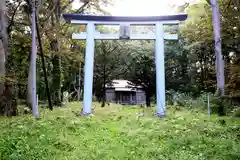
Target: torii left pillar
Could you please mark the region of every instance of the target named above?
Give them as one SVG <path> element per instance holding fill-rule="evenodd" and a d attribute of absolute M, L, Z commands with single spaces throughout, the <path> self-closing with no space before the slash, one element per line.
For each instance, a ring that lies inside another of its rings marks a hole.
<path fill-rule="evenodd" d="M 84 72 L 85 72 L 84 79 L 84 98 L 83 109 L 82 114 L 84 115 L 91 114 L 92 112 L 92 96 L 93 80 L 94 62 L 94 44 L 95 38 L 94 40 L 95 28 L 95 24 L 90 22 L 90 23 L 87 24 L 87 29 L 86 46 L 85 63 Z"/>

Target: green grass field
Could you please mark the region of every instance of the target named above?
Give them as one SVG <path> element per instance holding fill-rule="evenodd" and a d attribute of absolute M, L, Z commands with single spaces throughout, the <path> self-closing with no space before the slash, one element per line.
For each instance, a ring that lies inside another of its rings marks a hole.
<path fill-rule="evenodd" d="M 182 110 L 174 110 L 169 107 L 167 117 L 163 119 L 159 119 L 152 116 L 155 108 L 148 109 L 144 109 L 145 116 L 140 118 L 136 118 L 136 113 L 143 112 L 143 108 L 112 105 L 101 108 L 96 103 L 95 113 L 93 117 L 77 117 L 76 114 L 80 112 L 81 108 L 78 103 L 71 103 L 69 107 L 57 108 L 52 112 L 45 109 L 40 109 L 41 119 L 36 122 L 31 115 L 26 115 L 10 118 L 0 118 L 0 125 L 1 129 L 0 140 L 0 160 L 79 160 L 83 159 L 90 160 L 111 160 L 116 159 L 127 160 L 204 160 L 235 160 L 240 159 L 240 118 L 212 116 L 209 122 L 207 114 L 202 111 L 181 109 Z"/>

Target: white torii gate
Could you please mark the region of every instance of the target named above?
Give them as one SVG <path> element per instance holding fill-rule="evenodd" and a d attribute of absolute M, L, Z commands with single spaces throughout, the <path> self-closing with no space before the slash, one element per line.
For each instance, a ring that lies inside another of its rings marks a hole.
<path fill-rule="evenodd" d="M 170 25 L 179 24 L 179 22 L 187 19 L 187 14 L 173 15 L 162 16 L 140 17 L 130 17 L 108 16 L 96 16 L 76 14 L 63 14 L 64 19 L 71 22 L 73 24 L 82 24 L 87 25 L 86 32 L 76 33 L 72 35 L 72 39 L 79 39 L 86 40 L 85 66 L 84 67 L 84 90 L 83 111 L 82 115 L 87 115 L 92 113 L 92 98 L 93 80 L 94 58 L 94 40 L 98 39 L 107 40 L 119 39 L 140 40 L 155 40 L 155 54 L 156 76 L 156 89 L 157 101 L 156 114 L 159 118 L 165 116 L 166 111 L 165 106 L 165 79 L 164 56 L 164 39 L 174 40 L 178 39 L 178 35 L 172 34 L 164 33 L 164 25 Z M 141 34 L 135 35 L 130 33 L 130 25 L 155 25 L 155 35 L 149 35 Z M 120 25 L 120 34 L 101 34 L 100 32 L 96 32 L 95 25 Z"/>

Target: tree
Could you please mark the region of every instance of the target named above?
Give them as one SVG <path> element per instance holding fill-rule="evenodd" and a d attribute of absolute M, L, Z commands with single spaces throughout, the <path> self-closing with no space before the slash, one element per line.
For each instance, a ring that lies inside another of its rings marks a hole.
<path fill-rule="evenodd" d="M 183 36 L 185 48 L 187 49 L 189 61 L 189 66 L 190 76 L 194 79 L 191 84 L 193 87 L 195 83 L 198 94 L 201 91 L 209 91 L 214 93 L 218 87 L 216 87 L 216 71 L 215 66 L 214 43 L 213 39 L 214 35 L 213 31 L 212 14 L 212 10 L 210 5 L 210 1 L 203 1 L 203 0 L 198 3 L 192 4 L 186 9 L 190 17 L 186 22 L 181 28 L 181 35 Z M 227 1 L 219 1 L 219 5 L 221 25 L 222 52 L 224 58 L 225 68 L 225 95 L 232 97 L 237 98 L 239 88 L 238 81 L 237 81 L 239 73 L 238 67 L 239 47 L 239 10 L 236 10 L 236 6 L 232 0 Z"/>
<path fill-rule="evenodd" d="M 10 31 L 11 30 L 7 30 L 8 26 L 10 28 L 8 24 L 6 19 L 7 15 L 6 7 L 6 1 L 5 0 L 0 2 L 0 52 L 0 59 L 1 57 L 0 64 L 0 77 L 1 75 L 0 82 L 0 114 L 4 114 L 6 116 L 13 116 L 17 114 L 17 107 L 16 109 L 17 103 L 16 96 L 14 88 L 13 80 L 13 76 L 11 74 L 11 60 L 12 56 L 10 56 L 10 52 L 8 48 L 8 35 Z M 10 20 L 10 26 L 12 22 Z M 9 2 L 7 2 L 7 3 L 11 3 Z"/>
<path fill-rule="evenodd" d="M 60 0 L 56 0 L 54 5 L 55 5 L 54 13 L 51 17 L 52 23 L 51 21 L 52 27 L 56 29 L 55 31 L 54 37 L 52 37 L 50 41 L 52 54 L 52 61 L 53 69 L 52 74 L 53 76 L 52 83 L 53 103 L 53 104 L 61 107 L 61 84 L 62 86 L 61 79 L 61 64 L 60 49 L 60 37 L 59 33 L 60 29 L 60 18 L 61 14 L 60 7 L 61 7 Z"/>
<path fill-rule="evenodd" d="M 209 92 L 215 92 L 216 88 L 216 81 L 215 68 L 214 66 L 215 62 L 213 37 L 211 15 L 211 8 L 206 2 L 202 1 L 201 2 L 190 5 L 187 10 L 188 14 L 192 17 L 188 19 L 185 24 L 180 26 L 180 33 L 182 37 L 182 48 L 187 52 L 188 66 L 187 65 L 189 76 L 191 79 L 191 84 L 195 97 L 205 91 Z"/>
<path fill-rule="evenodd" d="M 220 91 L 222 96 L 225 94 L 225 90 L 224 85 L 225 81 L 224 74 L 224 62 L 222 54 L 221 42 L 220 27 L 220 13 L 218 4 L 218 0 L 211 0 L 212 14 L 214 34 L 215 44 L 216 66 L 217 82 L 217 86 L 219 90 Z"/>
<path fill-rule="evenodd" d="M 101 0 L 87 1 L 82 2 L 82 6 L 78 9 L 74 11 L 70 9 L 72 1 L 67 2 L 63 2 L 59 0 L 54 0 L 56 1 L 49 2 L 47 3 L 49 7 L 47 7 L 52 9 L 49 11 L 43 5 L 41 9 L 40 8 L 39 17 L 39 22 L 40 30 L 42 30 L 42 34 L 46 36 L 47 40 L 47 41 L 44 42 L 49 42 L 50 45 L 47 44 L 50 49 L 51 53 L 50 59 L 52 60 L 52 76 L 51 91 L 53 94 L 53 101 L 55 105 L 61 105 L 62 93 L 64 88 L 63 83 L 64 78 L 63 80 L 64 75 L 63 71 L 62 62 L 61 62 L 65 53 L 70 48 L 66 46 L 70 46 L 72 45 L 68 43 L 73 41 L 68 41 L 65 43 L 66 36 L 68 33 L 68 29 L 72 27 L 66 24 L 66 22 L 61 21 L 60 17 L 61 13 L 68 12 L 74 12 L 81 13 L 91 6 L 96 5 L 101 3 Z M 46 17 L 46 12 L 48 13 Z M 104 2 L 107 3 L 108 1 Z"/>
<path fill-rule="evenodd" d="M 146 94 L 146 102 L 147 106 L 150 106 L 151 101 L 151 97 L 155 94 L 156 78 L 154 58 L 154 46 L 152 42 L 150 41 L 144 41 L 138 42 L 134 41 L 127 47 L 131 47 L 132 48 L 128 48 L 130 56 L 131 56 L 131 67 L 129 67 L 129 75 L 128 80 L 130 80 L 134 85 L 138 85 L 142 86 Z"/>
<path fill-rule="evenodd" d="M 1 114 L 10 115 L 16 114 L 16 102 L 18 97 L 20 103 L 27 98 L 27 89 L 28 75 L 31 77 L 28 72 L 29 68 L 31 41 L 31 31 L 30 33 L 31 19 L 30 15 L 31 1 L 29 0 L 8 0 L 4 1 L 1 1 L 1 36 L 0 73 L 0 84 L 1 100 L 0 102 Z M 61 86 L 61 90 L 65 89 L 70 91 L 73 89 L 65 83 L 68 73 L 74 72 L 75 68 L 76 67 L 68 68 L 72 63 L 72 59 L 78 59 L 77 65 L 79 70 L 79 63 L 83 61 L 77 58 L 77 54 L 70 55 L 69 52 L 72 41 L 67 39 L 69 32 L 72 28 L 65 22 L 61 20 L 59 15 L 64 12 L 81 12 L 87 8 L 90 10 L 92 5 L 95 5 L 94 10 L 95 12 L 102 2 L 101 0 L 95 0 L 84 3 L 82 5 L 78 10 L 71 10 L 71 3 L 74 1 L 62 1 L 59 6 L 60 1 L 55 1 L 45 1 L 40 4 L 38 12 L 39 25 L 39 36 L 42 41 L 42 48 L 44 52 L 43 57 L 45 58 L 46 68 L 46 73 L 41 67 L 43 64 L 37 56 L 37 91 L 39 96 L 39 100 L 45 101 L 47 99 L 46 92 L 46 87 L 44 83 L 44 75 L 47 74 L 49 79 L 53 82 L 53 78 L 60 78 L 52 75 L 53 67 L 51 54 L 57 54 L 62 62 L 59 68 L 61 72 L 60 77 L 62 77 L 59 82 L 64 86 Z M 57 39 L 61 44 L 57 51 L 58 53 L 52 51 L 50 44 L 54 47 L 56 46 L 49 42 L 56 40 Z M 56 18 L 59 18 L 59 25 L 56 25 Z M 50 85 L 51 89 L 53 89 L 54 85 Z M 72 57 L 66 60 L 65 57 Z M 64 58 L 64 66 L 62 66 L 63 60 Z M 54 71 L 57 68 L 55 64 Z M 55 22 L 53 26 L 51 22 Z M 60 5 L 60 11 L 58 10 Z"/>
<path fill-rule="evenodd" d="M 1 33 L 0 37 L 1 35 L 0 48 L 0 79 L 1 77 L 0 82 L 0 96 L 2 97 L 3 92 L 5 88 L 4 85 L 5 69 L 5 52 L 7 40 L 7 32 L 6 30 L 7 26 L 5 18 L 6 6 L 5 1 L 1 1 L 0 4 L 0 27 L 1 31 L 0 33 Z"/>
<path fill-rule="evenodd" d="M 106 106 L 105 105 L 106 98 L 105 94 L 106 90 L 106 84 L 110 84 L 112 80 L 119 76 L 123 75 L 127 72 L 126 68 L 124 64 L 125 64 L 123 57 L 124 55 L 121 43 L 117 41 L 104 41 L 102 40 L 96 44 L 96 49 L 94 72 L 94 83 L 95 93 L 99 101 L 101 100 L 102 102 L 102 107 Z"/>

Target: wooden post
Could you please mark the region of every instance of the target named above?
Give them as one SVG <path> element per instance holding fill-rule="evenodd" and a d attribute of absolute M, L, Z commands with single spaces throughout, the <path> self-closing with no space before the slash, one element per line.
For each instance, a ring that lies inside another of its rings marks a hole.
<path fill-rule="evenodd" d="M 210 107 L 210 96 L 208 92 L 207 98 L 208 112 L 208 117 L 210 121 L 211 112 Z"/>

